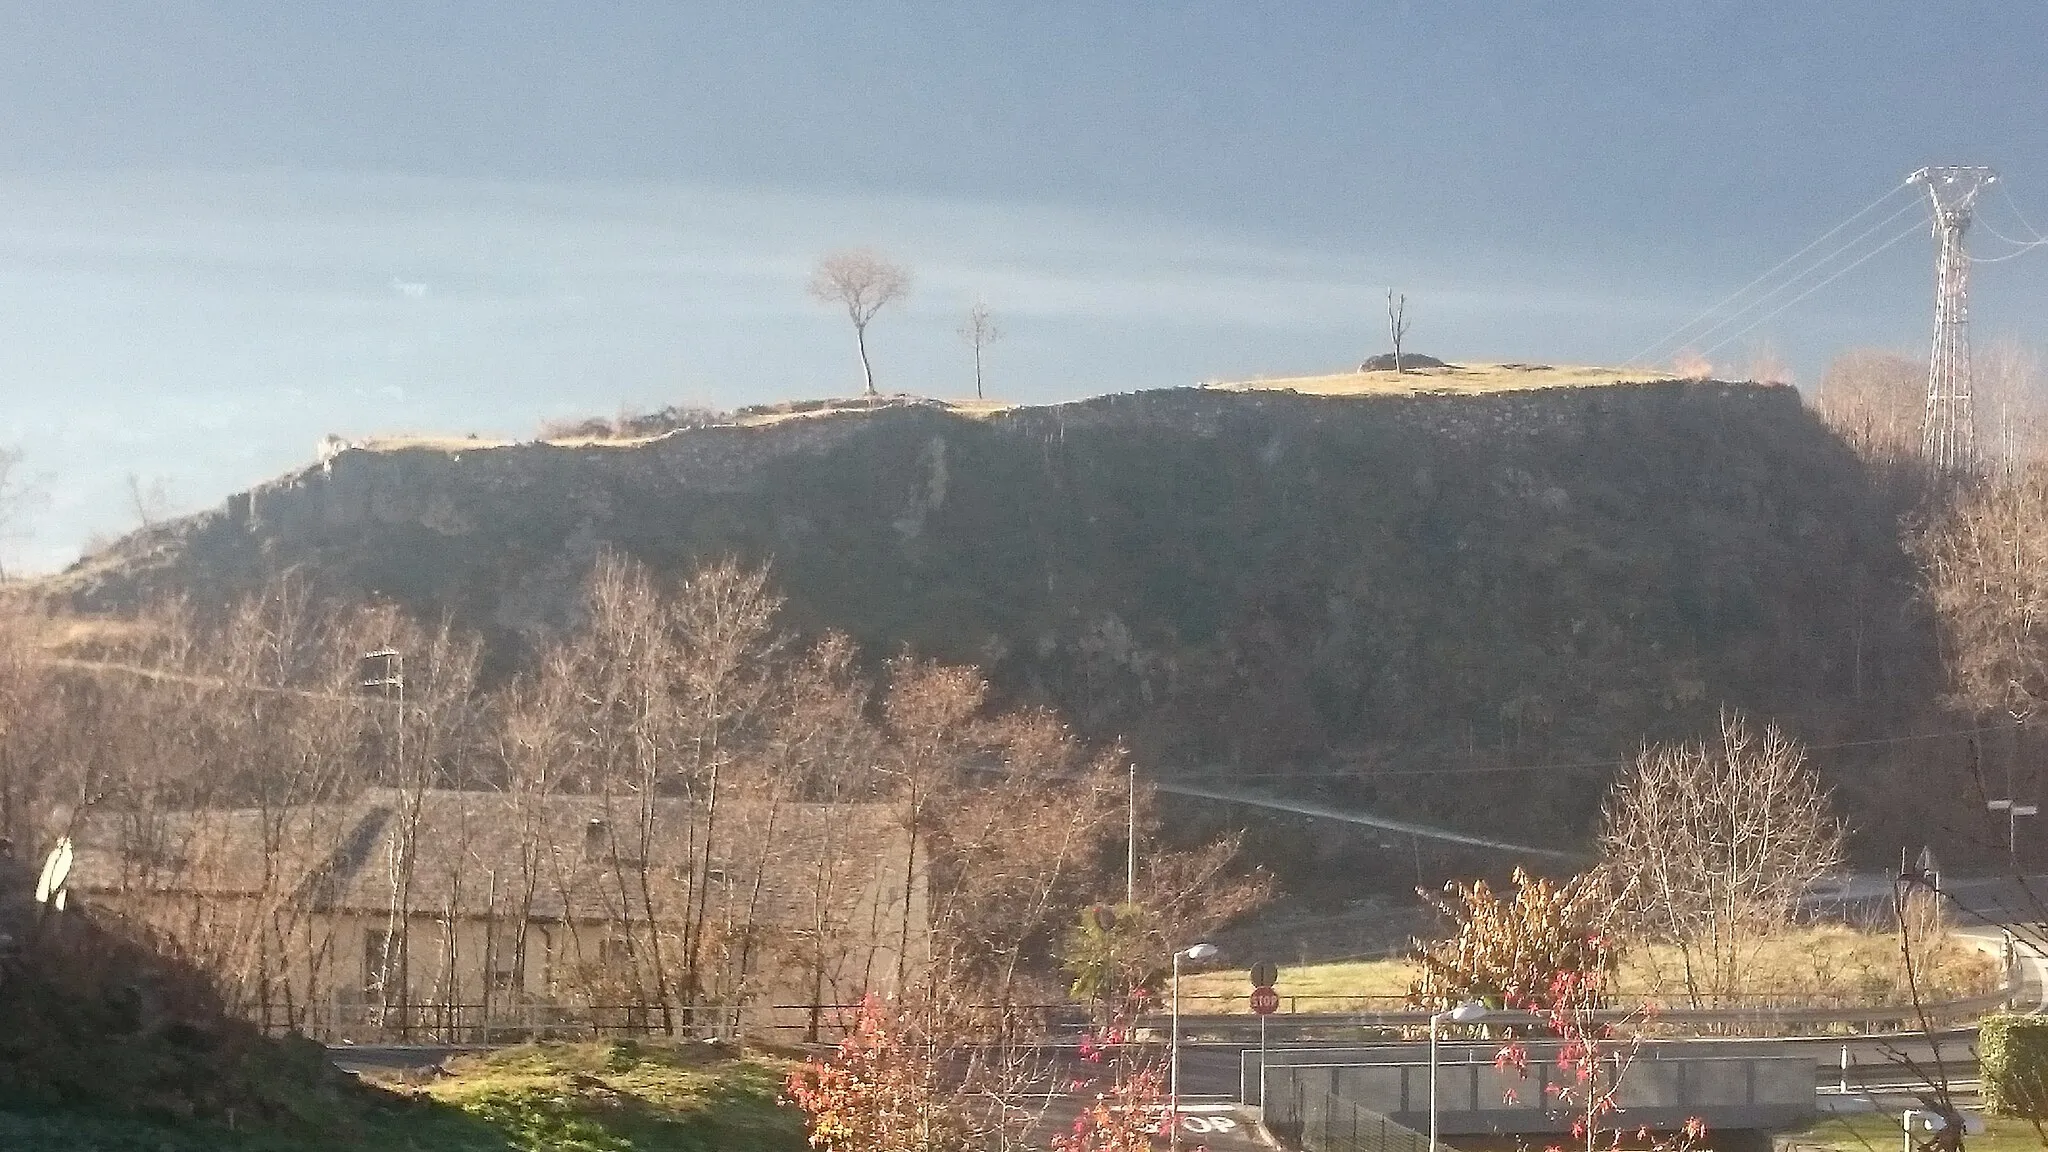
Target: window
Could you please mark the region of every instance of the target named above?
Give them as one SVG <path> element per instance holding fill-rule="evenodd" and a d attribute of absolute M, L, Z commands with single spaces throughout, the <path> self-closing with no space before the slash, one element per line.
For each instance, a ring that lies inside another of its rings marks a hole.
<path fill-rule="evenodd" d="M 391 951 L 391 937 L 387 931 L 380 929 L 366 929 L 364 933 L 362 983 L 366 998 L 381 998 L 384 989 L 387 963 L 395 970 L 398 957 L 386 954 Z"/>
<path fill-rule="evenodd" d="M 523 966 L 519 948 L 519 924 L 493 923 L 491 927 L 491 946 L 489 984 L 493 991 L 515 991 L 523 988 L 522 974 Z"/>

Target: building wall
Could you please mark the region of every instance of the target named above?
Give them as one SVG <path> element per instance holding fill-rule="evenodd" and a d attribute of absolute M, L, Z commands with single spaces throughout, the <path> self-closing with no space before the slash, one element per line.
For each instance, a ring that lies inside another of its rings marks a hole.
<path fill-rule="evenodd" d="M 605 1027 L 628 1027 L 651 1018 L 626 1006 L 656 996 L 632 994 L 633 980 L 607 978 L 631 963 L 605 943 L 629 936 L 644 942 L 649 925 L 593 917 L 527 920 L 523 964 L 515 956 L 518 920 L 500 916 L 414 912 L 403 923 L 404 963 L 396 975 L 403 990 L 384 995 L 378 976 L 382 939 L 397 930 L 388 913 L 371 909 L 300 912 L 250 896 L 99 891 L 89 898 L 139 917 L 196 954 L 241 996 L 240 1009 L 276 1028 L 298 1028 L 325 1039 L 374 1039 L 398 1032 L 427 1035 L 523 1026 L 520 1022 L 567 1018 L 594 1005 L 615 1010 Z M 890 998 L 917 976 L 930 953 L 926 879 L 921 863 L 904 893 L 907 839 L 899 835 L 853 846 L 835 898 L 827 948 L 820 950 L 804 940 L 801 924 L 768 923 L 749 954 L 745 979 L 705 989 L 707 999 L 742 1006 L 747 1029 L 804 1029 L 813 1015 L 810 1004 L 853 1005 L 869 994 Z M 257 926 L 267 918 L 290 926 L 285 948 L 262 948 Z M 680 922 L 657 925 L 669 948 L 681 938 Z M 714 925 L 731 910 L 715 902 L 707 919 Z M 673 979 L 683 967 L 672 953 L 666 966 Z M 394 1015 L 385 1004 L 406 1006 Z"/>

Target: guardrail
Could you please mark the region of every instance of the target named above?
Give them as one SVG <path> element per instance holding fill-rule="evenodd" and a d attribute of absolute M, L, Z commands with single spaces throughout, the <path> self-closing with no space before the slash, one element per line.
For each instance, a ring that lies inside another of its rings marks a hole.
<path fill-rule="evenodd" d="M 1651 1008 L 1645 1022 L 1654 1030 L 1689 1028 L 1717 1035 L 1829 1035 L 1834 1028 L 1854 1035 L 1919 1031 L 1923 1026 L 1942 1029 L 1973 1021 L 2007 1004 L 2020 989 L 2017 979 L 2000 990 L 1974 997 L 1931 1003 L 1808 1008 L 1772 1007 L 1719 1009 Z M 1377 1032 L 1394 1036 L 1426 1032 L 1431 1013 L 1406 1008 L 1398 1011 L 1358 1011 L 1276 1014 L 1266 1017 L 1267 1031 L 1296 1036 L 1305 1031 Z M 1180 1017 L 1183 1038 L 1228 1034 L 1234 1037 L 1259 1030 L 1259 1018 L 1245 1014 L 1193 1014 L 1183 1011 Z M 1542 1015 L 1520 1011 L 1493 1011 L 1480 1026 L 1490 1031 L 1507 1026 L 1537 1029 L 1545 1025 Z M 1593 1023 L 1619 1023 L 1642 1017 L 1641 1005 L 1591 1013 Z M 1162 1029 L 1169 1020 L 1163 1013 L 1142 1017 L 1141 1026 Z M 1453 1035 L 1460 1026 L 1447 1026 Z"/>
<path fill-rule="evenodd" d="M 1953 1081 L 1971 1080 L 1977 1074 L 1974 1027 L 1903 1036 L 1716 1039 L 1710 1042 L 1716 1052 L 1731 1056 L 1802 1055 L 1811 1061 L 1816 1088 L 1820 1093 L 1846 1094 L 1896 1082 L 1914 1080 L 1914 1074 L 1895 1059 L 1884 1058 L 1881 1051 L 1927 1038 L 1941 1046 L 1940 1069 Z M 1262 1069 L 1304 1062 L 1319 1064 L 1382 1064 L 1410 1057 L 1420 1044 L 1396 1044 L 1283 1046 L 1265 1050 L 1248 1046 L 1239 1051 L 1238 1101 L 1252 1106 L 1260 1101 Z M 1459 1041 L 1454 1049 L 1486 1055 L 1497 1042 Z M 1881 1050 L 1875 1059 L 1867 1049 L 1874 1044 Z M 1658 1041 L 1651 1044 L 1667 1046 L 1674 1041 Z M 1922 1056 L 1922 1069 L 1931 1062 Z"/>

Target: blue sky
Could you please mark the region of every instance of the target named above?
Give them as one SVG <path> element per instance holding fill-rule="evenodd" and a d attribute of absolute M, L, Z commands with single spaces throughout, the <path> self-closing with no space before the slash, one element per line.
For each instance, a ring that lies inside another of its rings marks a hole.
<path fill-rule="evenodd" d="M 419 430 L 525 435 L 544 417 L 680 402 L 720 406 L 851 390 L 858 378 L 844 322 L 805 297 L 802 281 L 820 252 L 853 244 L 880 247 L 914 269 L 915 294 L 871 332 L 883 387 L 957 395 L 971 370 L 954 330 L 973 297 L 985 296 L 1009 335 L 990 355 L 992 390 L 1028 402 L 1223 377 L 1336 369 L 1384 347 L 1381 295 L 1392 284 L 1410 294 L 1411 348 L 1455 358 L 1620 362 L 1931 161 L 1988 163 L 2005 176 L 1983 219 L 2011 236 L 2048 223 L 2048 2 L 1622 5 L 1308 3 L 522 4 L 10 4 L 0 14 L 0 442 L 22 444 L 48 498 L 0 553 L 15 565 L 61 566 L 89 533 L 124 529 L 123 477 L 165 480 L 187 510 L 309 460 L 320 435 Z M 1810 382 L 1833 352 L 1856 343 L 1918 347 L 1930 322 L 1931 242 L 1915 234 L 1714 355 L 1731 372 L 1766 342 Z M 1973 297 L 1980 334 L 2048 343 L 2048 250 L 1980 267 Z"/>

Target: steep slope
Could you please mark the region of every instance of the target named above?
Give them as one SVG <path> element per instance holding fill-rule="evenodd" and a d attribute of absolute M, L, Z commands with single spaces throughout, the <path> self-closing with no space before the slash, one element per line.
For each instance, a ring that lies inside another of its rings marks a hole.
<path fill-rule="evenodd" d="M 1486 786 L 1446 788 L 1409 772 L 1608 759 L 1651 737 L 1697 732 L 1724 703 L 1748 707 L 1818 741 L 1893 729 L 1929 708 L 1931 645 L 1909 602 L 1910 575 L 1897 544 L 1898 510 L 1787 387 L 1663 382 L 1474 395 L 1315 396 L 1283 391 L 1173 390 L 966 416 L 915 404 L 751 426 L 692 429 L 633 446 L 445 446 L 343 451 L 325 463 L 235 497 L 217 511 L 133 536 L 52 583 L 81 608 L 112 608 L 167 591 L 219 599 L 294 564 L 341 593 L 389 597 L 487 629 L 508 657 L 573 616 L 578 581 L 600 548 L 616 547 L 670 571 L 725 552 L 772 562 L 800 627 L 846 629 L 878 655 L 900 648 L 983 664 L 1009 692 L 1050 702 L 1093 735 L 1125 734 L 1148 766 L 1183 772 L 1220 768 L 1271 789 L 1314 787 L 1319 796 L 1553 840 L 1583 833 L 1606 769 L 1470 777 Z"/>

